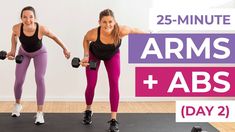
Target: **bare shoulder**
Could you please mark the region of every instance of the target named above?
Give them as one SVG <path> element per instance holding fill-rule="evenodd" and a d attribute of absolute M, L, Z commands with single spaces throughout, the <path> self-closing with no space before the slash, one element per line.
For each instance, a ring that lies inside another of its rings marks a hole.
<path fill-rule="evenodd" d="M 38 23 L 39 27 L 39 30 L 43 31 L 47 31 L 49 29 L 47 27 L 43 25 Z"/>
<path fill-rule="evenodd" d="M 125 25 L 119 25 L 120 31 L 127 30 L 129 29 L 129 27 Z"/>
<path fill-rule="evenodd" d="M 12 30 L 14 34 L 19 35 L 21 26 L 22 23 L 18 23 L 18 24 L 13 25 Z"/>
<path fill-rule="evenodd" d="M 127 26 L 123 25 L 120 25 L 119 28 L 119 33 L 121 37 L 128 35 L 130 32 L 131 34 L 131 28 Z"/>
<path fill-rule="evenodd" d="M 87 39 L 85 40 L 92 41 L 96 41 L 97 37 L 97 32 L 98 28 L 94 28 L 90 30 L 86 33 L 85 37 Z"/>
<path fill-rule="evenodd" d="M 39 33 L 42 35 L 48 35 L 50 33 L 49 30 L 45 25 L 41 24 L 38 23 L 39 27 Z"/>

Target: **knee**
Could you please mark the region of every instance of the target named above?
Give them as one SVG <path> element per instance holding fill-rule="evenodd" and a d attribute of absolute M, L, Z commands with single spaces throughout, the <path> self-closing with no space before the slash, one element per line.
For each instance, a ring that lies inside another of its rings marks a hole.
<path fill-rule="evenodd" d="M 15 87 L 18 88 L 16 87 L 21 87 L 23 85 L 24 81 L 25 80 L 20 79 L 16 79 L 15 82 Z"/>
<path fill-rule="evenodd" d="M 119 84 L 119 80 L 117 79 L 112 78 L 114 79 L 109 79 L 110 86 L 116 88 L 118 88 Z"/>
<path fill-rule="evenodd" d="M 110 88 L 110 94 L 114 95 L 118 95 L 119 93 L 119 86 L 117 85 L 111 85 Z"/>
<path fill-rule="evenodd" d="M 87 93 L 94 93 L 95 85 L 87 85 L 86 90 Z"/>
<path fill-rule="evenodd" d="M 39 84 L 44 84 L 44 76 L 36 76 L 36 82 L 39 86 Z"/>
<path fill-rule="evenodd" d="M 89 81 L 88 80 L 86 89 L 88 90 L 92 90 L 92 91 L 95 89 L 96 85 L 96 81 Z"/>

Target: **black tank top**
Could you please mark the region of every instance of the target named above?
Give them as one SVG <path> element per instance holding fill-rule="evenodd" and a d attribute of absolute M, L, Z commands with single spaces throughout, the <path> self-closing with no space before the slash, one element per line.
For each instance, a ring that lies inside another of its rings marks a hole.
<path fill-rule="evenodd" d="M 95 57 L 101 60 L 107 60 L 112 58 L 115 54 L 116 53 L 119 51 L 119 48 L 121 44 L 121 39 L 120 41 L 115 47 L 115 44 L 103 44 L 100 40 L 100 27 L 98 27 L 97 38 L 98 39 L 94 42 L 91 42 L 89 48 L 91 52 L 91 54 L 92 52 L 94 56 L 95 54 Z"/>
<path fill-rule="evenodd" d="M 23 31 L 23 24 L 22 22 L 20 31 L 20 35 L 19 39 L 24 50 L 28 52 L 33 52 L 39 50 L 42 46 L 42 39 L 39 39 L 38 36 L 38 32 L 39 26 L 37 22 L 36 25 L 36 29 L 34 35 L 30 36 L 26 36 Z"/>

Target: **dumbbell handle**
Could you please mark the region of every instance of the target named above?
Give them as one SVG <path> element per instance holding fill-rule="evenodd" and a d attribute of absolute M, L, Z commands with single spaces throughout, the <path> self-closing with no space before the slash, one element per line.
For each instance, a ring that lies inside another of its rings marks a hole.
<path fill-rule="evenodd" d="M 83 67 L 85 63 L 85 67 L 86 66 L 90 64 L 89 63 L 81 62 L 81 60 L 79 58 L 75 57 L 72 59 L 72 66 L 76 68 L 77 68 L 81 65 L 83 65 Z"/>
<path fill-rule="evenodd" d="M 81 62 L 79 58 L 75 57 L 72 59 L 72 65 L 74 68 L 78 68 L 80 65 L 87 66 L 89 65 L 90 69 L 96 69 L 96 62 L 95 61 L 85 62 Z"/>
<path fill-rule="evenodd" d="M 86 67 L 87 66 L 89 66 L 90 69 L 95 70 L 97 66 L 97 62 L 93 61 L 89 61 L 91 62 L 80 62 L 79 64 Z"/>
<path fill-rule="evenodd" d="M 24 57 L 22 56 L 24 55 L 17 55 L 16 57 L 10 56 L 11 61 L 12 60 L 15 59 L 15 62 L 19 64 L 20 63 L 22 62 Z M 5 51 L 0 51 L 0 59 L 4 60 L 7 56 L 7 52 Z"/>
<path fill-rule="evenodd" d="M 85 66 L 87 66 L 91 64 L 88 62 L 79 62 L 80 65 Z M 84 65 L 84 64 L 85 64 L 86 65 Z"/>

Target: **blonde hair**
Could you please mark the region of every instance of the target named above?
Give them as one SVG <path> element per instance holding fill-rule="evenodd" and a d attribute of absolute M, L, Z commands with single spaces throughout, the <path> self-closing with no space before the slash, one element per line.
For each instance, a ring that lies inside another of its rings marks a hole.
<path fill-rule="evenodd" d="M 120 41 L 119 27 L 117 21 L 116 24 L 115 23 L 114 28 L 111 34 L 113 39 L 114 39 L 114 41 L 115 47 Z M 110 16 L 114 18 L 115 19 L 113 11 L 109 9 L 104 9 L 106 10 L 101 11 L 99 15 L 99 20 L 100 20 L 105 16 Z"/>

